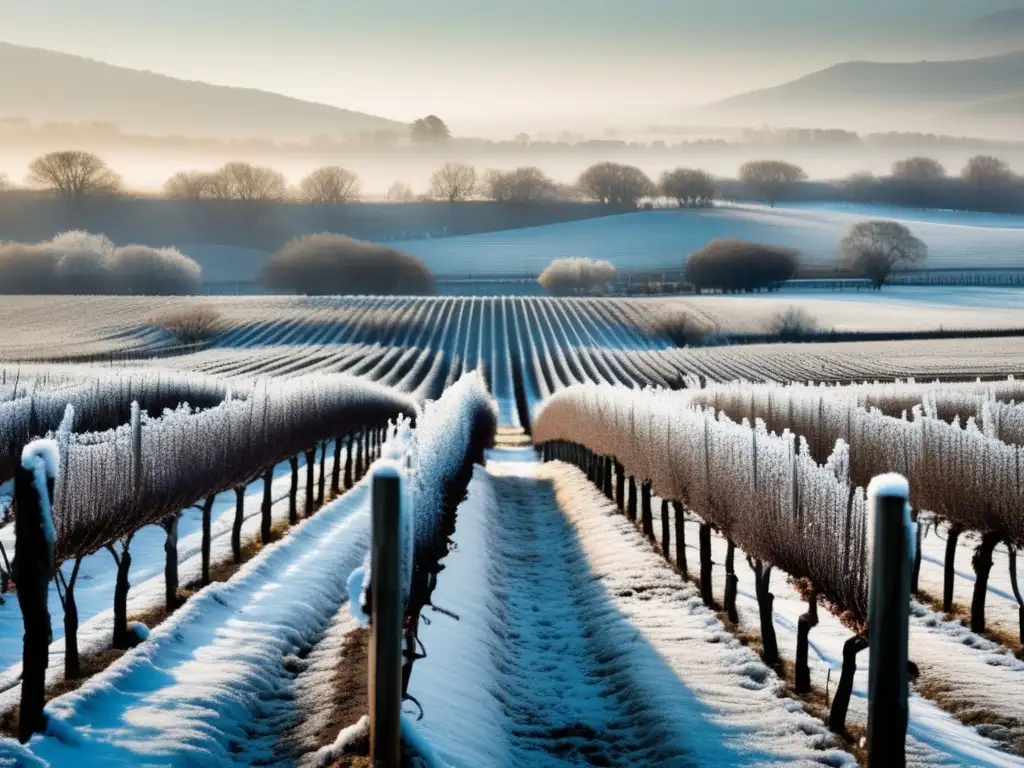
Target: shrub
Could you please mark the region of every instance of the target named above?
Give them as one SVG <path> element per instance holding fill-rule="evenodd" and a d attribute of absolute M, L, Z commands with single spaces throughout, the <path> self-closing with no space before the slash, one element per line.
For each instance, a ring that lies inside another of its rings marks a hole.
<path fill-rule="evenodd" d="M 703 290 L 719 290 L 727 292 L 753 291 L 765 288 L 770 289 L 794 276 L 799 264 L 797 251 L 787 248 L 732 239 L 720 239 L 713 241 L 690 256 L 685 263 L 685 279 L 699 292 Z"/>
<path fill-rule="evenodd" d="M 151 324 L 168 332 L 184 344 L 195 344 L 210 338 L 220 330 L 223 326 L 222 318 L 216 309 L 208 305 L 195 305 L 184 309 L 172 310 L 157 315 L 150 319 Z"/>
<path fill-rule="evenodd" d="M 82 231 L 70 231 L 41 244 L 8 243 L 0 245 L 0 294 L 96 294 L 177 295 L 195 293 L 200 286 L 201 268 L 196 262 L 172 248 L 152 248 L 136 245 L 117 248 L 107 237 Z"/>
<path fill-rule="evenodd" d="M 650 337 L 666 337 L 679 346 L 692 346 L 704 343 L 717 332 L 717 327 L 712 320 L 688 304 L 678 301 L 655 304 L 654 312 L 646 316 L 644 330 Z"/>
<path fill-rule="evenodd" d="M 47 246 L 54 249 L 61 255 L 55 267 L 58 289 L 61 293 L 93 295 L 110 294 L 114 289 L 106 266 L 115 249 L 113 242 L 103 235 L 96 235 L 76 229 L 62 234 L 52 239 Z"/>
<path fill-rule="evenodd" d="M 137 295 L 183 295 L 197 292 L 200 286 L 201 269 L 195 261 L 173 248 L 155 248 L 139 245 L 128 245 L 116 249 L 106 262 L 114 293 Z"/>
<path fill-rule="evenodd" d="M 803 307 L 791 306 L 786 309 L 775 314 L 770 325 L 771 332 L 783 340 L 795 340 L 814 334 L 819 328 L 817 320 Z"/>
<path fill-rule="evenodd" d="M 389 247 L 359 240 L 338 234 L 323 233 L 294 239 L 283 247 L 265 266 L 262 276 L 263 281 L 268 287 L 311 295 L 391 294 L 420 295 L 432 294 L 434 289 L 433 277 L 422 261 L 411 255 Z"/>
<path fill-rule="evenodd" d="M 609 262 L 583 258 L 568 258 L 552 261 L 538 277 L 538 283 L 549 292 L 558 296 L 589 294 L 607 292 L 615 281 L 615 269 Z"/>
<path fill-rule="evenodd" d="M 0 293 L 9 294 L 51 294 L 60 292 L 55 272 L 60 256 L 58 252 L 44 245 L 35 245 L 16 243 L 0 244 Z"/>

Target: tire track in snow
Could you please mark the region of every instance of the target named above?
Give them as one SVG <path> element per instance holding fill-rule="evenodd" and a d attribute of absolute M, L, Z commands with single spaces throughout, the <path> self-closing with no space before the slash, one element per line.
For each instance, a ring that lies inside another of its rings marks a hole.
<path fill-rule="evenodd" d="M 608 610 L 576 540 L 571 524 L 558 511 L 551 484 L 525 477 L 498 476 L 493 479 L 503 522 L 497 554 L 505 572 L 505 647 L 496 650 L 499 678 L 497 694 L 511 720 L 511 741 L 516 764 L 540 766 L 589 765 L 671 766 L 692 764 L 678 744 L 678 735 L 667 729 L 656 712 L 650 711 L 623 657 L 603 634 Z"/>

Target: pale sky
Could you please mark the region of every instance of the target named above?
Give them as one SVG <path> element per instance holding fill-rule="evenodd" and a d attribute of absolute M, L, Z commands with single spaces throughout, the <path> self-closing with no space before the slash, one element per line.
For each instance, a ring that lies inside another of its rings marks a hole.
<path fill-rule="evenodd" d="M 84 55 L 110 63 L 219 84 L 254 87 L 406 121 L 428 112 L 442 114 L 459 134 L 515 122 L 515 128 L 572 127 L 596 120 L 621 124 L 665 120 L 686 107 L 791 79 L 812 70 L 850 59 L 962 58 L 971 54 L 951 43 L 950 33 L 984 14 L 1021 4 L 1018 0 L 363 0 L 0 0 L 0 40 Z"/>

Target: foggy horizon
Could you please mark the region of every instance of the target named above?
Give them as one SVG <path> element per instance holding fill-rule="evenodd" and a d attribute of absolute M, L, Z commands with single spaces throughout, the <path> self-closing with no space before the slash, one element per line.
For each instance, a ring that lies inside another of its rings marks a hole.
<path fill-rule="evenodd" d="M 647 123 L 682 123 L 687 109 L 749 91 L 778 85 L 832 65 L 852 60 L 901 61 L 967 59 L 1024 47 L 1011 42 L 976 39 L 965 31 L 985 15 L 1024 6 L 1012 0 L 982 0 L 968 4 L 953 0 L 907 0 L 896 7 L 881 0 L 838 0 L 824 7 L 809 0 L 783 0 L 768 7 L 730 0 L 707 6 L 693 2 L 642 0 L 626 5 L 603 0 L 570 0 L 554 8 L 540 0 L 527 0 L 512 7 L 446 0 L 424 7 L 409 0 L 374 5 L 307 0 L 283 5 L 235 0 L 201 3 L 190 0 L 150 7 L 117 0 L 90 9 L 68 0 L 42 0 L 29 4 L 0 0 L 4 42 L 83 56 L 109 64 L 219 85 L 252 88 L 405 122 L 427 113 L 442 115 L 455 134 L 507 138 L 519 131 L 576 130 L 602 120 L 602 126 L 627 130 Z"/>

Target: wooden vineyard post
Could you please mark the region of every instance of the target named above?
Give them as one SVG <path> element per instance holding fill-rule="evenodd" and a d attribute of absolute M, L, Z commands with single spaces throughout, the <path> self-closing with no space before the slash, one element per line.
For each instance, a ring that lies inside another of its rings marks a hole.
<path fill-rule="evenodd" d="M 651 499 L 652 489 L 650 481 L 644 480 L 641 484 L 641 510 L 642 528 L 644 536 L 650 540 L 654 540 L 654 532 L 652 508 Z"/>
<path fill-rule="evenodd" d="M 272 516 L 273 498 L 272 494 L 273 476 L 273 464 L 265 470 L 263 477 L 263 493 L 261 507 L 261 542 L 264 546 L 270 543 L 270 539 L 272 531 Z"/>
<path fill-rule="evenodd" d="M 320 465 L 318 479 L 316 503 L 318 507 L 323 505 L 325 498 L 326 479 L 325 474 L 326 459 L 327 441 L 322 441 L 320 447 Z"/>
<path fill-rule="evenodd" d="M 401 759 L 400 720 L 402 693 L 402 599 L 401 570 L 402 550 L 400 518 L 402 513 L 401 476 L 395 467 L 385 466 L 375 470 L 372 482 L 371 602 L 372 608 L 369 659 L 370 763 L 377 768 L 398 768 Z"/>
<path fill-rule="evenodd" d="M 627 516 L 630 520 L 635 522 L 637 519 L 637 488 L 634 476 L 630 475 L 628 481 Z"/>
<path fill-rule="evenodd" d="M 15 506 L 16 553 L 12 569 L 24 623 L 23 662 L 18 739 L 25 744 L 34 733 L 45 731 L 44 699 L 45 679 L 52 633 L 51 618 L 48 609 L 48 588 L 55 571 L 53 540 L 47 537 L 47 530 L 53 531 L 50 512 L 53 495 L 53 477 L 41 488 L 37 480 L 44 473 L 42 456 L 30 454 L 31 444 L 22 456 L 31 456 L 28 467 L 25 460 L 17 467 L 15 477 Z"/>
<path fill-rule="evenodd" d="M 688 575 L 688 567 L 685 546 L 685 512 L 682 503 L 674 500 L 672 504 L 674 514 L 676 565 L 679 570 L 684 576 Z"/>
<path fill-rule="evenodd" d="M 613 500 L 613 477 L 614 471 L 612 459 L 607 456 L 603 458 L 602 481 L 602 490 L 604 494 L 609 500 Z"/>
<path fill-rule="evenodd" d="M 350 490 L 353 486 L 353 470 L 354 448 L 354 442 L 353 433 L 347 434 L 344 476 L 343 480 L 345 491 Z"/>
<path fill-rule="evenodd" d="M 870 766 L 905 766 L 905 744 L 908 716 L 908 629 L 912 563 L 915 534 L 911 526 L 908 503 L 909 487 L 903 476 L 891 474 L 874 478 L 868 489 L 873 535 L 869 590 L 869 646 L 872 652 L 869 672 L 868 721 L 868 762 Z"/>
<path fill-rule="evenodd" d="M 289 525 L 295 526 L 298 522 L 297 498 L 299 479 L 298 456 L 294 455 L 289 457 L 290 472 L 289 507 Z"/>
<path fill-rule="evenodd" d="M 666 560 L 670 559 L 670 536 L 669 513 L 669 502 L 663 499 L 661 502 L 661 541 L 662 555 Z"/>
<path fill-rule="evenodd" d="M 342 442 L 340 437 L 336 437 L 334 441 L 333 463 L 331 477 L 331 495 L 336 496 L 340 494 L 341 488 L 341 456 Z"/>
<path fill-rule="evenodd" d="M 620 512 L 625 512 L 625 470 L 621 463 L 615 461 L 616 471 L 616 481 L 615 500 Z"/>
<path fill-rule="evenodd" d="M 304 516 L 309 517 L 313 514 L 315 501 L 315 471 L 316 445 L 314 444 L 313 449 L 304 451 L 306 465 L 305 482 L 305 509 Z"/>
<path fill-rule="evenodd" d="M 947 532 L 947 538 L 945 552 L 943 594 L 943 612 L 948 613 L 952 612 L 955 572 L 955 557 L 959 538 L 962 532 L 962 527 L 954 522 Z"/>

